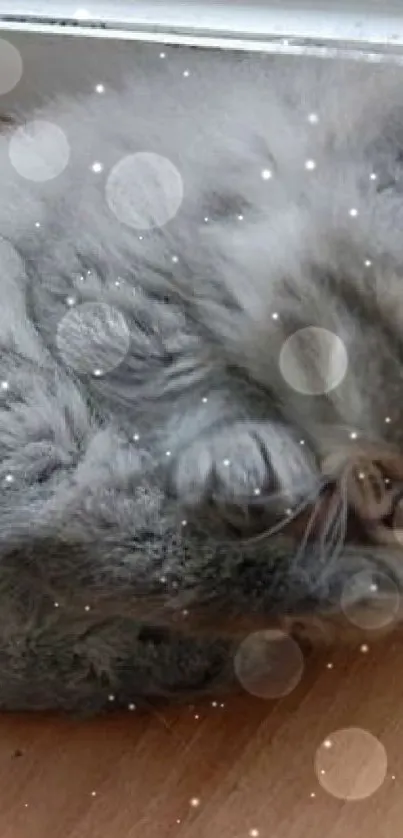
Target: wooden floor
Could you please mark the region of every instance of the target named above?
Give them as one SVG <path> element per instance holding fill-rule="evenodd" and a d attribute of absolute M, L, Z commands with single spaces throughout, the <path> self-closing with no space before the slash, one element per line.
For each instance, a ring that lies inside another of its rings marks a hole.
<path fill-rule="evenodd" d="M 84 722 L 48 717 L 0 717 L 0 838 L 174 838 L 371 838 L 401 838 L 403 831 L 403 636 L 367 646 L 308 662 L 299 685 L 281 701 L 262 701 L 247 695 L 191 707 L 145 716 L 135 711 Z"/>

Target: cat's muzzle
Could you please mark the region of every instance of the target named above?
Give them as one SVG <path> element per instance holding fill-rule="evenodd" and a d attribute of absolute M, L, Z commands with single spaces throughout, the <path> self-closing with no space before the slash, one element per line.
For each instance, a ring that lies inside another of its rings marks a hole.
<path fill-rule="evenodd" d="M 373 543 L 403 549 L 403 456 L 392 448 L 372 443 L 361 443 L 337 450 L 323 459 L 321 466 L 323 478 L 323 489 L 320 495 L 315 501 L 315 522 L 310 531 L 310 538 L 315 539 L 338 500 L 346 505 L 347 513 L 346 541 Z M 312 519 L 312 507 L 307 507 L 302 514 L 292 521 L 288 529 L 289 534 L 300 537 Z"/>

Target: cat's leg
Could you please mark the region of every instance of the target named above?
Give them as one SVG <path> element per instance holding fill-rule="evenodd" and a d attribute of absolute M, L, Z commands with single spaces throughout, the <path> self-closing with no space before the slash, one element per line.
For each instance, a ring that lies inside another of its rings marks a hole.
<path fill-rule="evenodd" d="M 197 632 L 198 628 L 226 636 L 242 635 L 268 628 L 280 628 L 301 640 L 315 646 L 363 641 L 370 635 L 374 640 L 401 622 L 403 614 L 403 571 L 400 551 L 376 546 L 346 545 L 341 551 L 331 550 L 324 561 L 323 544 L 311 543 L 302 550 L 299 543 L 283 536 L 252 539 L 203 542 L 202 525 L 197 540 L 191 532 L 187 546 L 186 559 L 178 576 L 179 583 L 175 593 L 176 602 L 186 609 L 188 627 Z"/>
<path fill-rule="evenodd" d="M 204 430 L 177 453 L 172 468 L 173 486 L 178 497 L 187 504 L 194 506 L 209 500 L 243 506 L 253 501 L 269 499 L 275 504 L 275 500 L 285 508 L 313 495 L 317 489 L 319 479 L 315 461 L 303 439 L 280 421 L 240 420 L 222 423 L 217 426 Z"/>

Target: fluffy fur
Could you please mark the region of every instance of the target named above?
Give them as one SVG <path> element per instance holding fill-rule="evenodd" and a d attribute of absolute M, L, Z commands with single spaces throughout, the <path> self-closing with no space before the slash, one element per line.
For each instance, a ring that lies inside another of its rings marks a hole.
<path fill-rule="evenodd" d="M 111 92 L 56 100 L 34 115 L 57 124 L 68 136 L 72 158 L 62 175 L 44 184 L 21 178 L 9 162 L 6 136 L 1 151 L 0 260 L 0 374 L 10 385 L 0 393 L 0 707 L 11 709 L 59 707 L 84 710 L 118 705 L 217 690 L 234 684 L 232 621 L 252 628 L 269 620 L 338 613 L 343 586 L 359 570 L 388 572 L 398 587 L 403 576 L 399 552 L 366 546 L 341 549 L 344 531 L 339 519 L 337 536 L 301 549 L 285 536 L 245 537 L 252 518 L 256 532 L 269 532 L 287 508 L 316 497 L 321 487 L 320 460 L 348 441 L 352 429 L 363 438 L 402 446 L 403 205 L 401 199 L 403 135 L 403 92 L 401 71 L 376 66 L 283 58 L 253 59 L 188 52 L 173 53 L 163 66 L 139 49 L 136 70 Z M 179 168 L 184 184 L 184 200 L 173 221 L 143 235 L 115 219 L 105 199 L 105 181 L 111 166 L 137 150 L 164 154 Z M 278 367 L 282 342 L 297 329 L 311 324 L 337 332 L 348 350 L 349 370 L 340 386 L 324 396 L 301 396 L 288 386 Z M 130 347 L 122 362 L 102 377 L 80 373 L 65 357 L 82 357 L 88 350 L 88 335 L 71 331 L 65 354 L 60 352 L 60 326 L 69 296 L 118 308 L 130 326 Z M 103 161 L 103 173 L 91 172 L 93 160 Z M 304 167 L 308 158 L 317 162 L 313 172 Z M 260 177 L 266 167 L 273 172 L 270 181 Z M 309 113 L 318 113 L 319 123 L 309 122 Z M 256 486 L 263 490 L 256 510 Z"/>

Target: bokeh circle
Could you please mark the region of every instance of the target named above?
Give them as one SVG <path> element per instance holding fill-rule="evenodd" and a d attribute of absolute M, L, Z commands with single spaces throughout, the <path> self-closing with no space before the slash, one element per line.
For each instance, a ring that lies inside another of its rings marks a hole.
<path fill-rule="evenodd" d="M 124 359 L 129 351 L 130 343 L 130 330 L 125 318 L 121 312 L 108 304 L 87 302 L 69 310 L 59 322 L 57 330 L 57 344 L 59 352 L 65 363 L 81 374 L 93 374 L 97 377 L 116 368 Z"/>
<path fill-rule="evenodd" d="M 381 572 L 363 571 L 353 575 L 344 585 L 341 597 L 341 607 L 349 622 L 361 629 L 370 631 L 382 629 L 396 620 L 400 609 L 401 600 L 397 586 L 393 579 Z"/>
<path fill-rule="evenodd" d="M 323 741 L 317 750 L 315 757 L 315 770 L 321 786 L 330 794 L 336 798 L 348 801 L 356 801 L 365 799 L 375 793 L 380 787 L 385 779 L 387 771 L 387 755 L 384 746 L 372 733 L 360 728 L 351 727 L 334 731 Z"/>
<path fill-rule="evenodd" d="M 70 148 L 66 135 L 56 124 L 43 120 L 33 120 L 16 129 L 9 140 L 9 155 L 11 163 L 19 174 L 26 179 L 36 182 L 44 182 L 54 179 L 62 173 L 68 164 L 70 156 Z"/>
<path fill-rule="evenodd" d="M 170 160 L 158 154 L 147 152 L 139 152 L 122 158 L 112 169 L 106 181 L 106 199 L 109 207 L 119 221 L 130 227 L 140 230 L 147 230 L 164 226 L 176 215 L 182 203 L 184 191 L 182 178 L 178 170 Z"/>
<path fill-rule="evenodd" d="M 15 88 L 21 79 L 23 71 L 23 63 L 21 55 L 18 49 L 7 40 L 0 38 L 0 95 L 6 94 Z"/>
<path fill-rule="evenodd" d="M 302 677 L 304 669 L 304 657 L 298 644 L 287 634 L 279 630 L 263 630 L 248 635 L 239 645 L 234 657 L 234 670 L 239 682 L 246 691 L 254 696 L 265 699 L 274 699 L 288 695 L 298 684 Z"/>
<path fill-rule="evenodd" d="M 299 329 L 285 341 L 281 349 L 279 359 L 280 370 L 287 384 L 296 391 L 305 395 L 321 395 L 329 392 L 337 387 L 343 380 L 346 374 L 348 366 L 348 357 L 346 348 L 342 340 L 334 333 L 326 329 L 314 326 Z"/>

